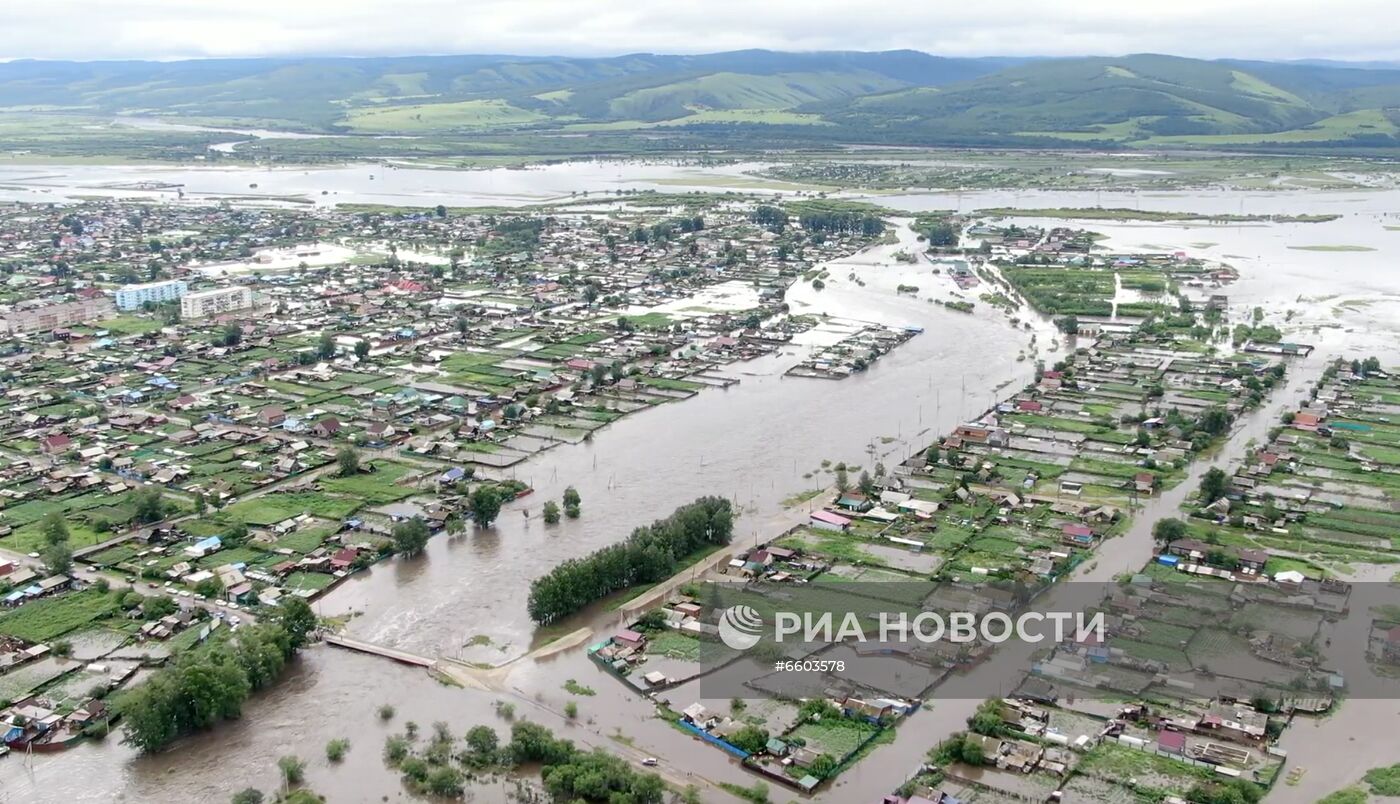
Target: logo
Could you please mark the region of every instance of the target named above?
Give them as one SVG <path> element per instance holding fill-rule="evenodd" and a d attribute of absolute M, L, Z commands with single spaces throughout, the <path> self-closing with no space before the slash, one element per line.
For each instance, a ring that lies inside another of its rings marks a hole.
<path fill-rule="evenodd" d="M 735 650 L 747 650 L 753 647 L 760 641 L 763 622 L 761 617 L 755 609 L 746 605 L 734 605 L 725 610 L 718 624 L 719 636 L 724 645 Z"/>

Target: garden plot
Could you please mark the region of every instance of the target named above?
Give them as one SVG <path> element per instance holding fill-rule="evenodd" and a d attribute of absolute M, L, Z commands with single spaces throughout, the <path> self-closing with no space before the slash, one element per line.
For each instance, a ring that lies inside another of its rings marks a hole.
<path fill-rule="evenodd" d="M 0 700 L 13 701 L 21 699 L 60 676 L 81 666 L 78 662 L 54 657 L 48 657 L 35 661 L 31 661 L 0 676 Z"/>
<path fill-rule="evenodd" d="M 1139 804 L 1140 800 L 1130 789 L 1106 779 L 1078 773 L 1064 787 L 1066 800 L 1081 802 L 1088 804 Z"/>
<path fill-rule="evenodd" d="M 95 628 L 68 635 L 65 639 L 71 646 L 71 658 L 81 661 L 93 661 L 109 654 L 123 645 L 131 637 L 124 633 L 104 628 Z"/>
<path fill-rule="evenodd" d="M 875 557 L 878 562 L 886 566 L 924 575 L 933 575 L 944 562 L 944 558 L 931 550 L 918 551 L 890 544 L 872 543 L 862 544 L 862 550 Z"/>
<path fill-rule="evenodd" d="M 1213 778 L 1213 774 L 1205 769 L 1157 755 L 1153 751 L 1129 747 L 1118 743 L 1106 742 L 1096 747 L 1085 755 L 1078 768 L 1081 773 L 1109 782 L 1126 782 L 1130 780 L 1139 788 L 1148 788 L 1183 796 L 1199 782 Z"/>
<path fill-rule="evenodd" d="M 1276 605 L 1261 603 L 1250 603 L 1235 613 L 1231 620 L 1231 627 L 1243 626 L 1260 631 L 1267 631 L 1303 641 L 1310 641 L 1318 635 L 1323 618 L 1318 614 Z"/>
<path fill-rule="evenodd" d="M 786 736 L 803 740 L 807 748 L 819 754 L 827 754 L 839 760 L 847 756 L 876 735 L 880 728 L 868 723 L 842 718 L 829 718 L 821 721 L 804 723 Z"/>

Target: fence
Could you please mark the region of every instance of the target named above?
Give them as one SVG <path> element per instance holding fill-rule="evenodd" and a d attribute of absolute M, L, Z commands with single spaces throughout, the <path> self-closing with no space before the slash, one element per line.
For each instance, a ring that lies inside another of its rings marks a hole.
<path fill-rule="evenodd" d="M 742 760 L 749 758 L 749 753 L 701 729 L 688 721 L 681 718 L 676 721 L 681 728 L 720 748 Z"/>

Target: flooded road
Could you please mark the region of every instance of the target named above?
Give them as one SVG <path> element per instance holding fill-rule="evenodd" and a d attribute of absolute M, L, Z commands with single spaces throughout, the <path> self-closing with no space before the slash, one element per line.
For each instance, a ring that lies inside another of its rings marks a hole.
<path fill-rule="evenodd" d="M 891 466 L 994 401 L 1000 388 L 1032 379 L 1031 332 L 1011 328 L 1004 315 L 979 304 L 975 315 L 952 312 L 929 300 L 951 296 L 951 281 L 923 266 L 895 265 L 892 253 L 912 245 L 906 230 L 902 242 L 832 264 L 825 291 L 799 283 L 787 295 L 795 313 L 817 312 L 926 330 L 861 374 L 840 382 L 782 376 L 809 351 L 801 343 L 723 371 L 742 382 L 627 417 L 578 445 L 558 447 L 512 470 L 537 492 L 506 508 L 494 528 L 434 539 L 419 559 L 385 561 L 316 604 L 322 615 L 356 612 L 347 629 L 360 638 L 421 653 L 495 664 L 527 652 L 535 635 L 524 610 L 529 581 L 561 561 L 618 541 L 635 527 L 703 494 L 724 494 L 740 507 L 736 544 L 770 536 L 785 519 L 783 498 L 831 483 L 822 460 L 870 468 L 877 459 Z M 140 758 L 114 738 L 57 756 L 0 759 L 0 801 L 222 801 L 245 786 L 275 789 L 277 756 L 294 752 L 308 760 L 308 785 L 333 801 L 407 800 L 398 779 L 379 759 L 384 737 L 412 719 L 424 729 L 442 719 L 459 735 L 477 723 L 496 723 L 493 700 L 513 697 L 519 715 L 546 723 L 579 742 L 628 754 L 627 741 L 662 759 L 662 772 L 748 784 L 753 781 L 717 750 L 700 750 L 692 740 L 654 717 L 650 706 L 598 672 L 579 649 L 515 666 L 498 692 L 444 687 L 425 673 L 378 659 L 317 646 L 299 660 L 283 682 L 249 702 L 243 720 L 181 743 L 165 755 Z M 1400 234 L 1384 228 L 1385 204 L 1400 210 L 1400 193 L 1253 194 L 1290 212 L 1325 212 L 1337 204 L 1351 211 L 1339 222 L 1226 227 L 1085 223 L 1110 234 L 1110 247 L 1162 246 L 1239 264 L 1244 279 L 1229 290 L 1233 305 L 1277 304 L 1268 319 L 1283 324 L 1285 308 L 1295 308 L 1300 340 L 1320 344 L 1311 361 L 1293 366 L 1288 382 L 1213 460 L 1223 467 L 1263 434 L 1329 355 L 1395 354 L 1400 276 L 1393 267 Z M 892 790 L 941 736 L 959 727 L 977 701 L 943 699 L 911 718 L 893 745 L 881 746 L 820 798 L 835 802 L 868 800 Z M 1150 552 L 1150 521 L 1169 513 L 1210 464 L 1202 461 L 1183 485 L 1150 503 L 1130 535 L 1108 542 L 1083 580 L 1103 580 L 1143 564 Z M 485 181 L 498 172 L 394 171 L 401 203 L 462 203 L 468 192 L 441 182 Z M 1084 206 L 1094 194 L 985 194 L 975 205 Z M 583 516 L 547 529 L 538 508 L 570 484 L 582 494 Z M 1168 209 L 1217 204 L 1238 212 L 1239 200 L 1175 193 L 1138 197 Z M 1334 741 L 1339 722 L 1377 737 L 1362 708 L 1348 706 L 1313 730 Z M 619 186 L 621 167 L 580 164 L 577 189 Z M 569 726 L 561 715 L 568 677 L 595 688 L 597 696 L 579 699 L 580 722 Z M 892 205 L 950 208 L 972 194 L 879 198 Z M 348 761 L 332 768 L 322 748 L 334 736 L 352 742 Z M 1376 252 L 1326 253 L 1288 248 L 1330 242 L 1372 246 Z M 1035 333 L 1047 363 L 1057 359 L 1048 324 L 1037 320 Z M 327 171 L 273 171 L 290 185 L 322 180 Z M 473 788 L 477 801 L 504 801 L 509 786 Z M 248 184 L 247 171 L 210 171 L 220 182 Z M 400 714 L 387 726 L 374 713 L 387 702 Z M 108 181 L 122 168 L 99 168 L 84 180 Z M 506 193 L 542 180 L 518 170 L 522 177 Z M 894 292 L 899 283 L 921 286 L 914 296 Z M 352 186 L 362 190 L 366 168 L 356 167 Z M 1336 753 L 1320 752 L 1315 776 Z M 3 168 L 2 185 L 19 168 Z"/>

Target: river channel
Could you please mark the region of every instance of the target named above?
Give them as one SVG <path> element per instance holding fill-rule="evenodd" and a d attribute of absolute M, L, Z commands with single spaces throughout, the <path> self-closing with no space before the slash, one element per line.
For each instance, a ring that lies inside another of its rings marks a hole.
<path fill-rule="evenodd" d="M 1011 327 L 1004 315 L 981 305 L 969 316 L 893 290 L 911 276 L 931 291 L 947 280 L 922 267 L 895 266 L 893 252 L 912 245 L 907 229 L 901 245 L 883 246 L 829 266 L 832 280 L 822 292 L 795 285 L 788 297 L 796 310 L 925 329 L 865 373 L 840 382 L 782 376 L 807 350 L 802 344 L 725 370 L 740 383 L 625 418 L 583 443 L 556 448 L 514 469 L 537 492 L 509 506 L 492 529 L 433 539 L 423 557 L 385 562 L 337 589 L 317 604 L 323 615 L 354 613 L 347 629 L 355 636 L 423 654 L 497 663 L 526 653 L 534 636 L 524 610 L 529 581 L 565 558 L 586 554 L 703 493 L 729 496 L 741 510 L 736 542 L 772 535 L 794 515 L 781 502 L 790 495 L 829 484 L 821 461 L 892 465 L 996 399 L 1000 389 L 1032 378 L 1031 332 Z M 458 735 L 484 721 L 508 729 L 492 712 L 495 699 L 511 698 L 520 716 L 542 721 L 577 741 L 632 755 L 656 755 L 668 779 L 752 782 L 718 751 L 706 750 L 654 717 L 650 707 L 596 670 L 578 648 L 541 661 L 518 661 L 498 691 L 446 687 L 419 670 L 322 646 L 307 650 L 275 688 L 249 702 L 243 718 L 152 757 L 139 757 L 115 737 L 52 756 L 0 759 L 0 801 L 225 801 L 241 787 L 277 788 L 276 757 L 293 752 L 308 760 L 307 783 L 334 803 L 407 799 L 398 778 L 379 759 L 384 737 L 406 722 L 447 721 Z M 1297 338 L 1321 347 L 1216 460 L 1226 463 L 1298 393 L 1326 355 L 1395 354 L 1400 326 L 1400 274 L 1394 268 L 1400 233 L 1384 228 L 1400 205 L 1400 192 L 1176 193 L 1108 199 L 1108 193 L 979 193 L 884 196 L 873 199 L 897 209 L 1148 205 L 1156 209 L 1344 214 L 1332 223 L 1211 226 L 1095 222 L 1081 225 L 1108 233 L 1110 248 L 1185 251 L 1236 264 L 1244 276 L 1229 292 L 1233 306 L 1267 305 L 1273 322 L 1293 308 Z M 382 203 L 501 203 L 503 199 L 624 188 L 682 189 L 654 180 L 697 175 L 696 168 L 582 163 L 539 170 L 458 172 L 361 166 L 308 171 L 206 170 L 71 166 L 0 168 L 4 196 L 47 201 L 113 182 L 172 181 L 211 196 L 256 182 L 262 191 L 316 193 L 333 186 Z M 958 724 L 972 703 L 945 699 L 901 727 L 896 745 L 881 748 L 821 797 L 834 802 L 865 800 L 896 787 L 940 733 Z M 1093 572 L 1110 576 L 1147 559 L 1146 526 L 1106 545 Z M 583 517 L 546 530 L 537 508 L 574 485 L 583 498 Z M 566 678 L 576 678 L 598 692 L 580 701 L 580 719 L 570 726 L 561 715 Z M 352 741 L 346 762 L 332 768 L 323 757 L 324 743 L 337 736 Z M 1047 363 L 1057 359 L 1048 322 L 1036 321 L 1034 332 Z M 738 172 L 729 165 L 694 187 L 716 190 Z M 474 801 L 504 801 L 506 786 L 473 788 Z M 1347 243 L 1376 251 L 1318 252 L 1295 247 Z M 374 711 L 386 702 L 398 710 L 394 722 L 382 724 Z M 1318 737 L 1348 717 L 1347 709 L 1318 728 Z M 705 786 L 707 801 L 728 799 Z"/>

